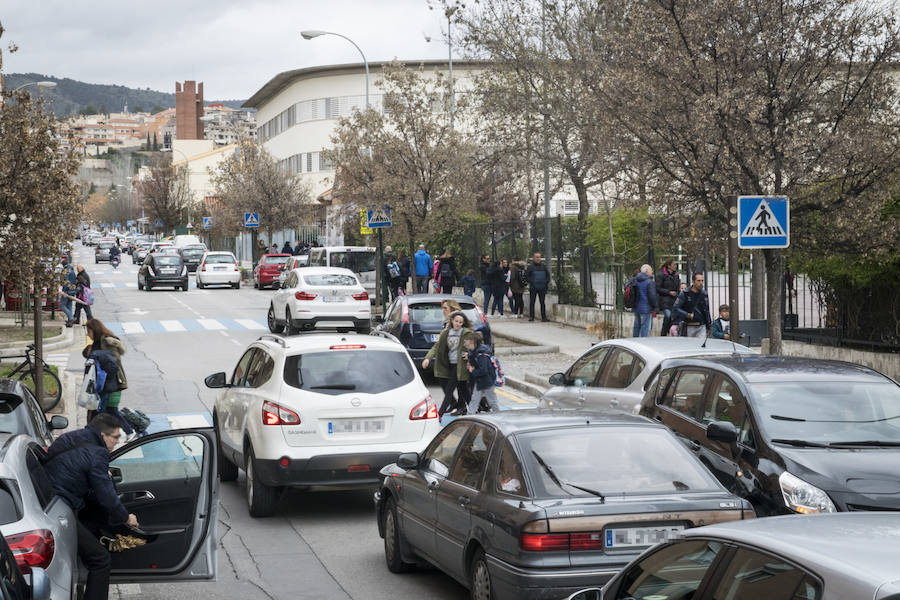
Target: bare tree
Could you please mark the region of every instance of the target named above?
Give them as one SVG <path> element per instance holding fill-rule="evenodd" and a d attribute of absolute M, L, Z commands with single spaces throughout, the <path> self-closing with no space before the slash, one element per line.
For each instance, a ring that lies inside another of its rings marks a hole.
<path fill-rule="evenodd" d="M 183 220 L 184 212 L 189 209 L 191 201 L 190 191 L 187 184 L 187 175 L 185 167 L 176 167 L 163 156 L 154 160 L 151 166 L 149 175 L 138 184 L 140 193 L 143 199 L 145 209 L 151 219 L 157 219 L 162 220 L 164 231 L 173 231 Z"/>

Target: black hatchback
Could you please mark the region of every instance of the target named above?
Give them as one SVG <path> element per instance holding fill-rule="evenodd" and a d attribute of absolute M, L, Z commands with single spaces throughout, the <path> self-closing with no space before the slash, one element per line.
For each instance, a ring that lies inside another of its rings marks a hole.
<path fill-rule="evenodd" d="M 185 265 L 186 265 L 189 272 L 195 272 L 199 266 L 203 256 L 207 250 L 206 246 L 203 244 L 190 244 L 180 248 L 179 252 Z"/>
<path fill-rule="evenodd" d="M 482 310 L 471 297 L 463 295 L 439 294 L 417 294 L 408 296 L 399 296 L 388 307 L 384 317 L 374 330 L 392 334 L 406 349 L 416 366 L 421 369 L 421 363 L 438 338 L 444 326 L 445 316 L 442 310 L 442 302 L 449 299 L 458 302 L 463 312 L 472 324 L 473 330 L 481 332 L 484 337 L 484 342 L 493 350 L 490 327 Z"/>
<path fill-rule="evenodd" d="M 666 428 L 641 417 L 574 411 L 520 410 L 459 418 L 445 427 L 421 454 L 402 454 L 396 463 L 381 470 L 386 477 L 375 497 L 378 529 L 383 541 L 388 570 L 401 573 L 426 560 L 473 590 L 472 598 L 513 599 L 556 599 L 610 577 L 650 545 L 677 537 L 684 528 L 754 517 L 750 504 L 727 492 Z"/>
<path fill-rule="evenodd" d="M 180 255 L 176 252 L 158 252 L 149 255 L 149 260 L 142 264 L 137 276 L 138 289 L 149 291 L 158 286 L 170 286 L 183 291 L 188 291 L 188 269 Z"/>
<path fill-rule="evenodd" d="M 900 385 L 870 368 L 845 362 L 794 357 L 734 356 L 718 358 L 672 359 L 662 362 L 660 374 L 643 397 L 640 414 L 656 419 L 670 428 L 728 489 L 751 502 L 758 515 L 826 513 L 840 511 L 871 511 L 900 510 Z"/>

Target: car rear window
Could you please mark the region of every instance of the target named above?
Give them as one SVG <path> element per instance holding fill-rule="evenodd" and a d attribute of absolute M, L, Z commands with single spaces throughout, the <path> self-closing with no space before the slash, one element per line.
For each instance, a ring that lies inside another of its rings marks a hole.
<path fill-rule="evenodd" d="M 333 350 L 289 356 L 285 359 L 284 376 L 285 382 L 292 387 L 328 395 L 337 395 L 351 393 L 377 394 L 389 391 L 410 383 L 415 376 L 407 354 L 403 351 L 354 349 L 352 350 Z"/>
<path fill-rule="evenodd" d="M 155 260 L 155 264 L 162 266 L 176 266 L 181 263 L 181 259 L 176 255 L 161 255 L 157 254 Z"/>
<path fill-rule="evenodd" d="M 358 286 L 359 284 L 355 277 L 349 275 L 339 274 L 319 274 L 305 275 L 303 278 L 306 284 L 313 286 Z"/>
<path fill-rule="evenodd" d="M 18 483 L 10 479 L 0 480 L 0 525 L 4 525 L 18 521 L 22 518 L 21 499 L 18 490 Z"/>
<path fill-rule="evenodd" d="M 442 305 L 438 302 L 432 303 L 409 303 L 409 309 L 410 321 L 417 324 L 424 323 L 441 323 L 443 319 Z"/>
<path fill-rule="evenodd" d="M 100 242 L 97 247 L 109 249 L 107 248 L 112 248 L 116 244 L 113 242 Z"/>
<path fill-rule="evenodd" d="M 271 265 L 284 264 L 287 262 L 290 257 L 288 254 L 284 256 L 268 256 L 263 259 L 263 264 Z"/>
<path fill-rule="evenodd" d="M 660 428 L 621 426 L 595 426 L 591 427 L 574 427 L 519 434 L 517 438 L 523 457 L 532 478 L 535 497 L 563 497 L 592 495 L 566 483 L 593 490 L 607 496 L 670 494 L 685 491 L 709 491 L 721 489 L 699 461 L 668 431 Z M 558 485 L 539 461 L 539 456 L 563 485 Z"/>
<path fill-rule="evenodd" d="M 27 408 L 23 406 L 23 402 L 22 398 L 16 395 L 5 395 L 0 395 L 0 432 L 19 433 L 25 433 L 31 435 L 35 433 L 30 423 Z"/>
<path fill-rule="evenodd" d="M 330 266 L 346 268 L 354 272 L 359 273 L 367 272 L 375 270 L 375 255 L 373 251 L 357 251 L 355 252 L 332 252 L 330 256 Z"/>
<path fill-rule="evenodd" d="M 208 255 L 205 262 L 208 264 L 214 264 L 212 263 L 221 264 L 234 264 L 236 261 L 233 256 L 229 255 Z"/>

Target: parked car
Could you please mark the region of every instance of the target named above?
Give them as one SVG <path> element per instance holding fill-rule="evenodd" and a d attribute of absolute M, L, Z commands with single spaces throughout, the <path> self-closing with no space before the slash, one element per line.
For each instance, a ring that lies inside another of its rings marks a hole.
<path fill-rule="evenodd" d="M 103 236 L 100 232 L 94 231 L 87 236 L 86 243 L 87 246 L 95 246 Z"/>
<path fill-rule="evenodd" d="M 581 411 L 551 411 L 536 409 L 463 417 L 446 426 L 421 454 L 405 454 L 383 471 L 386 476 L 374 502 L 388 569 L 395 573 L 409 570 L 418 561 L 426 560 L 469 588 L 473 598 L 504 600 L 559 598 L 600 580 L 607 580 L 650 545 L 677 537 L 685 528 L 755 517 L 749 503 L 727 492 L 664 426 L 634 415 L 610 415 Z"/>
<path fill-rule="evenodd" d="M 0 430 L 9 433 L 19 433 L 27 435 L 44 447 L 49 447 L 53 440 L 52 430 L 65 430 L 68 426 L 68 419 L 62 415 L 53 415 L 48 421 L 35 397 L 29 388 L 20 381 L 0 376 Z"/>
<path fill-rule="evenodd" d="M 26 581 L 25 577 L 17 562 L 15 557 L 4 537 L 0 535 L 0 599 L 5 600 L 51 600 L 51 583 L 44 570 L 38 567 L 30 567 L 30 583 Z"/>
<path fill-rule="evenodd" d="M 195 272 L 199 266 L 200 262 L 207 250 L 206 245 L 201 243 L 199 244 L 190 244 L 177 247 L 189 272 Z"/>
<path fill-rule="evenodd" d="M 355 273 L 373 302 L 376 296 L 376 248 L 367 246 L 336 246 L 332 247 L 318 247 L 310 249 L 309 258 L 309 266 L 335 267 L 346 268 Z"/>
<path fill-rule="evenodd" d="M 309 260 L 309 255 L 297 255 L 295 256 L 291 256 L 285 264 L 279 267 L 278 283 L 279 287 L 283 285 L 287 276 L 293 269 L 308 266 Z"/>
<path fill-rule="evenodd" d="M 618 410 L 637 413 L 646 389 L 659 369 L 660 362 L 666 358 L 711 355 L 758 354 L 757 350 L 723 340 L 680 337 L 648 337 L 605 340 L 596 344 L 575 361 L 565 373 L 557 373 L 548 378 L 552 387 L 540 398 L 540 406 L 548 408 L 585 408 L 591 410 Z"/>
<path fill-rule="evenodd" d="M 900 510 L 900 480 L 897 475 L 900 458 L 900 429 L 895 421 L 900 412 L 900 385 L 868 367 L 843 362 L 795 357 L 767 356 L 673 359 L 662 362 L 660 374 L 643 399 L 640 413 L 658 420 L 675 432 L 728 489 L 749 500 L 760 515 L 799 513 Z"/>
<path fill-rule="evenodd" d="M 629 565 L 603 587 L 583 590 L 571 596 L 568 600 L 660 599 L 727 600 L 843 600 L 852 599 L 895 600 L 900 597 L 900 576 L 897 569 L 896 549 L 900 543 L 900 513 L 817 515 L 813 517 L 786 516 L 714 525 L 685 531 L 679 539 L 653 547 Z"/>
<path fill-rule="evenodd" d="M 216 515 L 218 508 L 218 488 L 216 474 L 215 430 L 206 428 L 166 431 L 141 438 L 112 451 L 110 458 L 110 470 L 125 507 L 137 516 L 149 543 L 125 552 L 111 553 L 113 583 L 182 581 L 216 579 Z M 42 465 L 46 458 L 43 449 L 27 436 L 2 434 L 0 438 L 4 450 L 0 457 L 0 530 L 16 556 L 20 569 L 27 573 L 33 566 L 44 569 L 51 582 L 51 599 L 60 600 L 77 597 L 75 587 L 79 579 L 77 552 L 77 520 L 71 508 L 56 494 Z"/>
<path fill-rule="evenodd" d="M 171 286 L 175 289 L 188 290 L 188 270 L 179 254 L 174 250 L 170 253 L 165 253 L 161 250 L 156 253 L 150 255 L 148 262 L 140 267 L 137 277 L 138 289 L 150 291 L 153 287 L 164 286 Z"/>
<path fill-rule="evenodd" d="M 133 264 L 139 264 L 143 262 L 151 248 L 152 242 L 148 241 L 144 241 L 138 243 L 133 250 L 132 254 L 132 258 Z"/>
<path fill-rule="evenodd" d="M 273 294 L 267 316 L 268 329 L 275 334 L 284 331 L 289 335 L 320 328 L 333 329 L 344 332 L 354 330 L 359 333 L 369 333 L 371 329 L 371 306 L 368 295 L 354 273 L 346 269 L 321 267 L 307 267 L 289 272 L 283 286 Z"/>
<path fill-rule="evenodd" d="M 470 297 L 463 295 L 437 294 L 417 294 L 408 296 L 399 296 L 389 306 L 383 319 L 376 325 L 376 330 L 391 334 L 404 345 L 416 365 L 420 370 L 422 361 L 437 340 L 444 326 L 444 322 L 447 316 L 443 313 L 441 304 L 444 300 L 451 299 L 459 303 L 462 310 L 472 324 L 473 330 L 481 332 L 484 337 L 484 341 L 493 351 L 493 342 L 489 324 L 482 310 Z"/>
<path fill-rule="evenodd" d="M 265 334 L 247 348 L 229 377 L 224 371 L 206 377 L 206 386 L 223 390 L 214 403 L 213 420 L 220 437 L 220 476 L 223 482 L 236 480 L 239 466 L 246 471 L 249 513 L 259 518 L 273 514 L 282 488 L 295 485 L 305 489 L 368 486 L 381 482 L 379 470 L 405 452 L 421 451 L 440 429 L 437 407 L 401 345 L 388 339 L 369 336 L 324 333 L 287 338 Z"/>
<path fill-rule="evenodd" d="M 263 255 L 255 267 L 253 272 L 254 288 L 258 289 L 262 289 L 266 286 L 277 287 L 279 271 L 279 267 L 285 264 L 292 255 L 287 254 L 275 253 Z"/>
<path fill-rule="evenodd" d="M 114 238 L 103 238 L 98 241 L 95 248 L 95 265 L 102 261 L 110 262 L 110 251 L 112 247 L 116 246 L 116 242 Z"/>
<path fill-rule="evenodd" d="M 240 289 L 241 273 L 236 257 L 230 252 L 222 251 L 205 252 L 202 257 L 196 272 L 196 285 L 200 289 L 210 285 L 229 285 L 235 289 Z"/>

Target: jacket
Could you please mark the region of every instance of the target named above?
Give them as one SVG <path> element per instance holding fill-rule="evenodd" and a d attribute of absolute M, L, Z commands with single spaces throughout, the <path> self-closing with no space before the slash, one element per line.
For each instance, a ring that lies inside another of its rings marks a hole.
<path fill-rule="evenodd" d="M 70 265 L 65 266 L 65 280 L 63 286 L 63 290 L 66 294 L 73 295 L 77 288 L 77 279 L 76 274 L 74 268 Z"/>
<path fill-rule="evenodd" d="M 658 302 L 655 283 L 652 277 L 643 272 L 641 272 L 632 279 L 634 280 L 637 294 L 633 312 L 636 314 L 648 314 L 653 312 L 657 308 Z"/>
<path fill-rule="evenodd" d="M 100 367 L 106 374 L 106 379 L 102 390 L 98 390 L 103 396 L 114 392 L 120 391 L 118 380 L 120 370 L 118 361 L 114 353 L 107 350 L 93 350 L 89 357 L 98 363 Z"/>
<path fill-rule="evenodd" d="M 470 275 L 466 275 L 461 278 L 460 283 L 463 287 L 463 291 L 465 295 L 471 296 L 474 292 L 476 287 L 476 282 L 474 276 Z"/>
<path fill-rule="evenodd" d="M 519 272 L 523 273 L 527 271 L 524 262 L 518 261 L 512 263 L 509 287 L 514 294 L 523 294 L 526 290 L 526 286 L 521 284 L 519 280 Z"/>
<path fill-rule="evenodd" d="M 702 290 L 698 293 L 692 291 L 692 288 L 687 288 L 681 291 L 676 300 L 672 310 L 672 323 L 677 324 L 682 322 L 691 323 L 698 323 L 704 325 L 708 328 L 711 326 L 711 320 L 708 302 L 708 295 L 706 290 Z M 694 313 L 693 320 L 687 317 L 688 313 Z"/>
<path fill-rule="evenodd" d="M 409 280 L 410 274 L 410 262 L 409 257 L 405 256 L 397 261 L 400 269 L 400 277 L 405 281 Z"/>
<path fill-rule="evenodd" d="M 711 331 L 711 337 L 718 339 L 725 339 L 724 337 L 727 332 L 730 336 L 730 323 L 727 325 L 723 325 L 723 319 L 720 317 L 713 321 Z M 729 326 L 729 330 L 724 329 Z"/>
<path fill-rule="evenodd" d="M 455 257 L 451 256 L 440 257 L 438 270 L 435 279 L 439 280 L 442 286 L 448 285 L 452 286 L 457 281 L 458 275 L 457 269 L 455 263 Z M 449 269 L 449 276 L 442 275 L 442 273 L 445 269 L 445 264 Z"/>
<path fill-rule="evenodd" d="M 449 350 L 447 338 L 450 327 L 443 328 L 438 340 L 424 357 L 430 361 L 433 360 L 434 372 L 435 377 L 439 378 L 448 379 L 450 371 Z M 472 332 L 470 328 L 463 327 L 460 333 L 460 339 L 457 351 L 457 381 L 467 381 L 469 373 L 466 367 L 466 361 L 462 359 L 462 353 L 465 352 L 465 340 Z"/>
<path fill-rule="evenodd" d="M 129 514 L 127 510 L 119 499 L 109 474 L 109 454 L 100 432 L 88 425 L 82 429 L 67 432 L 54 441 L 48 450 L 45 469 L 56 493 L 77 513 L 85 504 L 85 498 L 92 492 L 94 500 L 106 510 L 111 525 L 117 525 L 127 521 Z"/>
<path fill-rule="evenodd" d="M 485 344 L 481 344 L 473 351 L 469 352 L 468 361 L 475 369 L 468 374 L 473 381 L 476 390 L 483 390 L 488 389 L 494 386 L 496 378 L 496 374 L 490 356 L 490 348 Z"/>
<path fill-rule="evenodd" d="M 110 336 L 104 336 L 99 343 L 95 340 L 93 344 L 93 349 L 108 350 L 115 356 L 119 367 L 118 376 L 119 389 L 126 389 L 128 386 L 122 358 L 126 351 L 124 343 L 118 338 Z"/>
<path fill-rule="evenodd" d="M 421 277 L 430 276 L 432 271 L 433 263 L 431 257 L 424 249 L 420 249 L 414 254 L 415 275 Z"/>
<path fill-rule="evenodd" d="M 287 242 L 286 241 L 282 248 L 281 253 L 286 254 L 292 255 L 293 254 L 293 250 L 289 243 Z"/>
<path fill-rule="evenodd" d="M 662 310 L 671 310 L 674 304 L 680 289 L 680 277 L 676 271 L 669 271 L 665 266 L 657 273 L 655 282 L 656 286 L 656 290 L 659 297 L 659 308 Z M 674 296 L 668 293 L 672 291 L 677 292 Z"/>
<path fill-rule="evenodd" d="M 538 263 L 540 264 L 530 263 L 526 269 L 526 273 L 528 281 L 532 290 L 539 291 L 545 291 L 549 288 L 550 282 L 550 274 L 545 262 Z"/>
<path fill-rule="evenodd" d="M 487 283 L 491 288 L 493 295 L 500 296 L 505 293 L 505 285 L 504 276 L 501 268 L 496 265 L 492 265 L 486 269 Z"/>
<path fill-rule="evenodd" d="M 488 279 L 487 271 L 490 266 L 490 262 L 485 262 L 483 261 L 479 263 L 479 267 L 480 285 L 484 287 L 490 285 Z"/>

